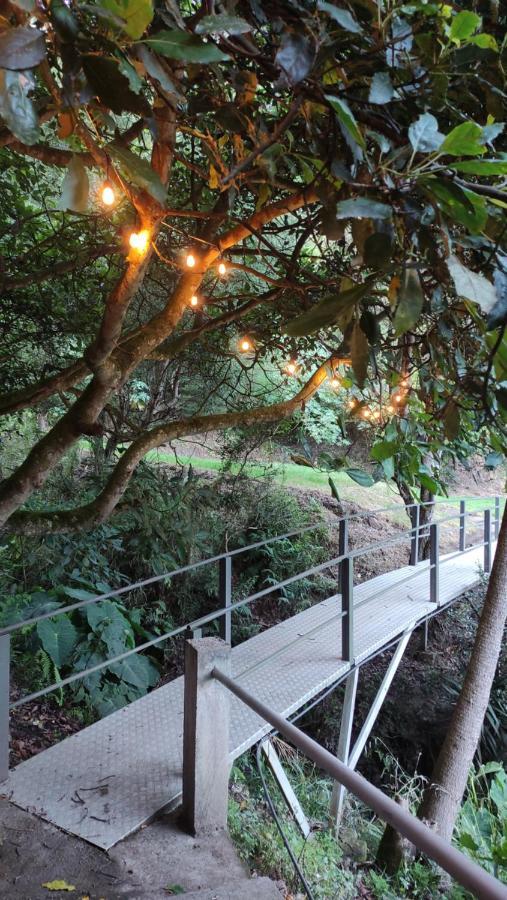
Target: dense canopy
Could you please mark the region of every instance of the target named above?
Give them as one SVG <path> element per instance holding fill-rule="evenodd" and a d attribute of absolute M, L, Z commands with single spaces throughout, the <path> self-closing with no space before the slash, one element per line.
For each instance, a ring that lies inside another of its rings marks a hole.
<path fill-rule="evenodd" d="M 350 415 L 361 415 L 366 398 L 376 397 L 372 424 L 383 438 L 376 456 L 385 463 L 414 422 L 422 425 L 429 448 L 458 440 L 464 429 L 482 429 L 494 455 L 505 453 L 507 409 L 507 295 L 505 69 L 507 60 L 506 15 L 498 3 L 377 2 L 361 0 L 340 3 L 255 0 L 220 5 L 166 0 L 103 0 L 99 3 L 11 1 L 5 5 L 0 33 L 0 156 L 3 174 L 1 251 L 3 288 L 0 318 L 1 412 L 10 416 L 32 406 L 46 413 L 50 425 L 25 460 L 0 486 L 0 522 L 13 530 L 74 529 L 101 521 L 114 510 L 145 452 L 176 436 L 278 420 L 303 407 L 323 382 L 334 378 L 353 389 Z M 59 461 L 82 437 L 109 436 L 124 444 L 96 497 L 83 507 L 55 511 L 26 506 Z M 283 387 L 273 396 L 255 389 L 252 372 L 274 363 Z M 173 380 L 182 369 L 200 379 L 198 397 L 178 397 Z M 416 472 L 434 484 L 424 465 Z"/>

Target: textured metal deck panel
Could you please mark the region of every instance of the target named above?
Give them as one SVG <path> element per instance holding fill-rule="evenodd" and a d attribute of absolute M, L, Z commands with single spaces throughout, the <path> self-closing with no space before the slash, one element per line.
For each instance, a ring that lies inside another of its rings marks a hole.
<path fill-rule="evenodd" d="M 177 804 L 181 791 L 183 700 L 183 678 L 178 678 L 14 768 L 1 790 L 14 803 L 106 850 L 151 819 L 164 806 Z M 340 600 L 337 594 L 232 649 L 232 672 L 250 691 L 283 715 L 290 715 L 327 686 L 337 681 L 350 667 L 340 657 L 341 637 Z M 435 610 L 429 599 L 429 574 L 427 562 L 412 570 L 408 567 L 377 577 L 354 588 L 356 661 L 363 660 Z M 478 581 L 483 552 L 474 550 L 441 563 L 440 604 L 446 604 Z M 270 729 L 259 717 L 237 699 L 231 697 L 231 758 L 236 758 Z M 401 583 L 410 573 L 416 577 Z"/>

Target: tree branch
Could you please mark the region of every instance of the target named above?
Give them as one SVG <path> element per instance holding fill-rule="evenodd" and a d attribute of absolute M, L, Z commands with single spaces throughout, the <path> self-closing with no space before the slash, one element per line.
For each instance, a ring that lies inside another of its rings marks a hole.
<path fill-rule="evenodd" d="M 109 517 L 121 499 L 141 459 L 151 450 L 171 440 L 195 434 L 227 429 L 233 427 L 270 423 L 289 416 L 308 401 L 328 377 L 329 369 L 333 364 L 333 357 L 319 367 L 296 395 L 288 400 L 268 406 L 228 413 L 222 413 L 191 417 L 164 425 L 151 430 L 134 441 L 122 456 L 101 493 L 91 502 L 79 508 L 52 512 L 18 511 L 11 516 L 6 530 L 13 533 L 34 534 L 77 531 L 99 524 Z"/>

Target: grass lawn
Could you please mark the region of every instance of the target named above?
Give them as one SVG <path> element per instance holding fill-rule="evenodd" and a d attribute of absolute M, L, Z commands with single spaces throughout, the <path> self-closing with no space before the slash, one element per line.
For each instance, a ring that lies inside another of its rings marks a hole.
<path fill-rule="evenodd" d="M 234 475 L 242 469 L 250 477 L 255 478 L 274 477 L 276 481 L 289 487 L 321 491 L 330 495 L 330 490 L 327 473 L 293 463 L 274 462 L 265 465 L 253 462 L 244 465 L 232 464 L 231 471 Z M 395 488 L 381 481 L 370 488 L 361 487 L 353 481 L 343 471 L 331 475 L 342 499 L 354 502 L 367 509 L 374 509 L 402 503 Z M 194 456 L 183 456 L 178 454 L 177 462 L 184 465 L 191 464 L 194 468 L 209 471 L 219 471 L 223 465 L 220 460 L 213 458 L 205 458 Z M 163 451 L 153 451 L 147 455 L 150 460 L 170 464 L 177 464 L 174 454 Z M 400 511 L 404 518 L 404 513 Z"/>
<path fill-rule="evenodd" d="M 291 463 L 274 462 L 264 465 L 260 463 L 252 462 L 244 464 L 232 464 L 230 471 L 235 474 L 242 470 L 250 477 L 255 478 L 273 477 L 277 481 L 285 486 L 321 492 L 331 495 L 327 473 L 308 467 Z M 376 510 L 396 504 L 400 506 L 400 512 L 392 511 L 391 515 L 393 520 L 405 525 L 407 520 L 399 494 L 393 484 L 378 482 L 369 488 L 358 485 L 344 472 L 336 472 L 332 476 L 341 498 L 355 503 L 365 509 Z M 154 450 L 147 455 L 151 461 L 174 465 L 178 463 L 207 471 L 219 471 L 222 467 L 221 459 L 181 455 L 176 458 L 174 454 L 163 450 Z M 460 510 L 455 498 L 449 497 L 449 502 L 441 504 L 439 508 L 439 517 L 456 514 Z M 467 511 L 472 512 L 484 509 L 484 501 L 479 498 L 468 497 L 467 502 Z"/>

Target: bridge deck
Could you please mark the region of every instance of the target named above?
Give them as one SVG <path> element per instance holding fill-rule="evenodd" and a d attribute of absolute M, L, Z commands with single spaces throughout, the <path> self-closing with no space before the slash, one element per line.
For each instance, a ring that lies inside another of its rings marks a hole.
<path fill-rule="evenodd" d="M 177 679 L 15 767 L 0 790 L 17 805 L 106 850 L 151 819 L 162 807 L 177 805 L 181 792 L 183 701 L 183 678 Z M 248 640 L 232 649 L 232 674 L 264 702 L 287 717 L 323 689 L 343 677 L 350 665 L 340 658 L 341 637 L 340 600 L 337 594 Z M 435 611 L 429 600 L 429 565 L 423 562 L 415 570 L 405 567 L 354 587 L 355 627 L 355 660 L 361 662 Z M 440 562 L 440 605 L 448 603 L 477 582 L 483 551 L 476 549 Z M 237 699 L 232 697 L 230 759 L 240 755 L 270 729 L 263 721 Z M 401 583 L 410 572 L 415 577 Z"/>

